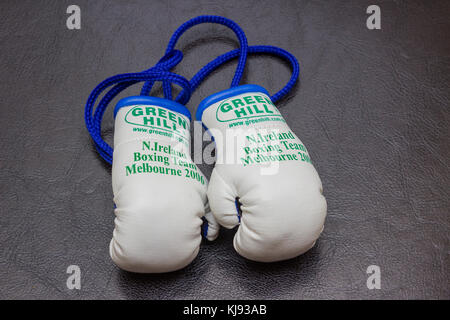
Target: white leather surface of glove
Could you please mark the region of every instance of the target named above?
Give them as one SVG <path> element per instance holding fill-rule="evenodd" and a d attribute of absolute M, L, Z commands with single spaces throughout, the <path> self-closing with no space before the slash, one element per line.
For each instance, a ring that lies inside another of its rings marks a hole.
<path fill-rule="evenodd" d="M 131 97 L 120 100 L 115 109 L 115 124 L 112 180 L 115 208 L 115 226 L 110 246 L 110 255 L 115 264 L 124 270 L 141 273 L 153 273 L 168 272 L 180 269 L 187 265 L 197 256 L 201 240 L 202 218 L 205 214 L 205 207 L 208 208 L 206 195 L 207 180 L 190 158 L 190 114 L 185 106 L 169 100 L 151 97 Z M 206 212 L 209 223 L 207 238 L 213 241 L 218 235 L 218 226 L 210 212 Z"/>
<path fill-rule="evenodd" d="M 211 176 L 207 194 L 212 212 L 220 224 L 228 229 L 239 225 L 232 244 L 239 254 L 251 260 L 263 262 L 271 262 L 289 259 L 302 254 L 313 247 L 323 228 L 327 207 L 320 178 L 310 159 L 308 152 L 302 142 L 288 126 L 276 107 L 272 103 L 266 90 L 257 85 L 243 85 L 211 95 L 201 103 L 197 111 L 197 120 L 201 120 L 214 138 L 216 146 L 216 164 Z M 237 213 L 240 205 L 241 214 Z"/>

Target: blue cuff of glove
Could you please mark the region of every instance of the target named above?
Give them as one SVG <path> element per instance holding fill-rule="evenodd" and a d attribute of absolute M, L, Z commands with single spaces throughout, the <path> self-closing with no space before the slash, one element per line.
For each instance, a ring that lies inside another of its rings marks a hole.
<path fill-rule="evenodd" d="M 114 110 L 114 119 L 116 115 L 120 108 L 135 105 L 153 105 L 161 107 L 181 114 L 187 117 L 191 122 L 191 115 L 187 107 L 181 104 L 171 100 L 156 97 L 140 96 L 130 96 L 132 97 L 127 97 L 120 100 L 117 104 Z"/>
<path fill-rule="evenodd" d="M 249 84 L 243 85 L 231 88 L 214 94 L 206 98 L 202 101 L 197 109 L 196 114 L 196 120 L 201 121 L 202 116 L 204 111 L 210 106 L 222 100 L 242 94 L 249 92 L 260 92 L 265 94 L 270 97 L 270 95 L 266 89 L 258 85 Z"/>

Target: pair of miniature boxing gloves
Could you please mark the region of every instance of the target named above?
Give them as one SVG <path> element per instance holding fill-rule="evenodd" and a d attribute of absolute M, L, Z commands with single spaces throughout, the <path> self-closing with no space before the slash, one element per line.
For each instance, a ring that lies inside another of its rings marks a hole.
<path fill-rule="evenodd" d="M 302 142 L 289 127 L 264 88 L 256 85 L 241 85 L 215 94 L 203 100 L 197 110 L 196 117 L 210 133 L 215 143 L 216 153 L 216 163 L 209 182 L 191 159 L 190 113 L 184 105 L 165 99 L 141 96 L 122 99 L 115 107 L 115 127 L 112 178 L 116 218 L 110 249 L 110 255 L 117 266 L 130 272 L 151 273 L 169 272 L 180 269 L 192 262 L 199 252 L 202 234 L 210 241 L 218 236 L 219 224 L 227 228 L 238 227 L 234 239 L 234 248 L 241 256 L 254 261 L 271 262 L 289 259 L 302 254 L 312 248 L 323 229 L 327 206 L 322 191 L 321 181 Z M 206 221 L 202 229 L 203 217 Z"/>

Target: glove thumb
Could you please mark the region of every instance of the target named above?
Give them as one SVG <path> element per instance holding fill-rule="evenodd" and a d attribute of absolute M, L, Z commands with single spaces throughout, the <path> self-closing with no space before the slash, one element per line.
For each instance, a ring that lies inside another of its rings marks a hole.
<path fill-rule="evenodd" d="M 224 180 L 217 171 L 217 169 L 214 169 L 211 176 L 207 194 L 211 210 L 218 223 L 226 228 L 230 229 L 234 227 L 240 223 L 240 218 L 237 207 L 236 202 L 236 194 L 230 186 Z"/>
<path fill-rule="evenodd" d="M 205 207 L 205 215 L 203 218 L 204 221 L 202 233 L 203 237 L 210 241 L 214 241 L 218 236 L 220 227 L 210 210 L 209 204 L 207 203 Z"/>

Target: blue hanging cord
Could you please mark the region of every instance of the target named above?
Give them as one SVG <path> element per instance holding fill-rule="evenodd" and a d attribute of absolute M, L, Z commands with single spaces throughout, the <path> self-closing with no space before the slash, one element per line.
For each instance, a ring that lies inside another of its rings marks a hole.
<path fill-rule="evenodd" d="M 204 23 L 212 23 L 224 25 L 231 29 L 236 35 L 239 41 L 240 47 L 237 51 L 240 53 L 237 67 L 233 79 L 231 83 L 231 87 L 238 86 L 242 78 L 245 67 L 248 51 L 248 45 L 246 36 L 242 29 L 233 21 L 224 17 L 211 15 L 203 15 L 191 19 L 183 24 L 175 31 L 170 40 L 165 53 L 167 54 L 173 51 L 178 40 L 184 32 L 196 25 Z M 172 99 L 171 86 L 169 82 L 163 82 L 163 86 L 166 99 Z M 148 81 L 144 85 L 141 91 L 141 95 L 149 95 L 154 82 Z"/>
<path fill-rule="evenodd" d="M 291 78 L 284 88 L 271 97 L 272 101 L 276 102 L 289 92 L 295 84 L 299 75 L 299 65 L 297 59 L 287 51 L 273 46 L 252 46 L 248 47 L 245 35 L 240 27 L 232 21 L 223 17 L 215 16 L 202 16 L 192 19 L 185 23 L 176 30 L 170 41 L 165 54 L 155 66 L 140 73 L 134 73 L 118 75 L 107 79 L 98 85 L 91 94 L 86 104 L 85 113 L 86 126 L 94 141 L 97 151 L 108 163 L 112 164 L 113 149 L 101 138 L 101 124 L 104 113 L 109 103 L 121 92 L 132 85 L 146 80 L 140 95 L 148 95 L 155 81 L 163 81 L 164 96 L 172 100 L 171 83 L 179 85 L 182 90 L 175 100 L 182 104 L 186 104 L 195 90 L 208 75 L 225 63 L 239 56 L 239 62 L 231 86 L 238 86 L 244 71 L 247 54 L 270 54 L 279 56 L 289 62 L 293 72 Z M 201 69 L 189 82 L 185 78 L 170 72 L 183 58 L 182 53 L 174 48 L 177 41 L 186 30 L 199 23 L 218 23 L 230 27 L 238 37 L 242 48 L 233 50 L 216 58 Z M 103 91 L 114 84 L 114 86 L 103 97 L 95 110 L 93 118 L 92 114 L 96 101 Z"/>
<path fill-rule="evenodd" d="M 279 91 L 275 94 L 271 96 L 271 100 L 275 102 L 279 100 L 283 97 L 290 91 L 297 81 L 300 73 L 300 68 L 297 58 L 289 52 L 283 49 L 277 47 L 260 45 L 258 46 L 248 46 L 248 54 L 269 54 L 277 56 L 283 59 L 289 63 L 292 69 L 292 74 L 290 79 L 286 85 Z M 222 65 L 239 56 L 240 51 L 236 49 L 218 57 L 206 65 L 190 80 L 191 88 L 191 92 L 194 92 L 205 79 L 205 78 Z"/>
<path fill-rule="evenodd" d="M 248 54 L 268 54 L 273 55 L 285 60 L 290 64 L 292 71 L 291 77 L 287 84 L 279 91 L 275 94 L 271 96 L 271 100 L 275 103 L 287 94 L 293 87 L 299 78 L 300 70 L 299 62 L 294 55 L 284 49 L 272 46 L 257 45 L 259 46 L 248 46 Z M 235 49 L 218 57 L 203 67 L 194 75 L 190 81 L 191 88 L 190 89 L 192 94 L 204 80 L 208 76 L 214 71 L 224 64 L 240 55 L 240 49 Z M 185 93 L 180 92 L 180 96 Z"/>

